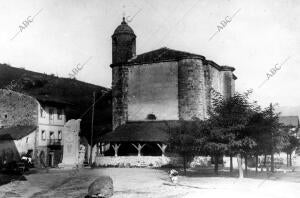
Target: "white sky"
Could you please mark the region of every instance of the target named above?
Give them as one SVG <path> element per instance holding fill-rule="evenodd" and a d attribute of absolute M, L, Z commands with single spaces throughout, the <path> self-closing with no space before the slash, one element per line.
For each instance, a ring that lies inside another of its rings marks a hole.
<path fill-rule="evenodd" d="M 111 36 L 116 27 L 121 23 L 122 13 L 124 12 L 131 17 L 138 13 L 129 25 L 133 28 L 137 37 L 137 54 L 160 48 L 164 46 L 174 49 L 200 54 L 212 60 L 221 65 L 228 65 L 236 68 L 235 74 L 238 78 L 236 85 L 237 91 L 243 91 L 250 88 L 254 89 L 253 99 L 257 99 L 259 104 L 265 105 L 271 102 L 277 102 L 282 106 L 292 106 L 299 105 L 300 97 L 298 89 L 300 82 L 300 69 L 296 69 L 300 62 L 299 56 L 300 43 L 300 1 L 294 0 L 238 0 L 234 1 L 216 0 L 124 0 L 25 0 L 0 0 L 0 62 L 9 64 L 15 67 L 24 67 L 29 70 L 66 77 L 77 64 L 82 64 L 92 57 L 75 78 L 79 80 L 111 88 Z M 217 27 L 226 16 L 232 16 L 239 8 L 240 10 L 226 27 L 218 33 L 209 41 L 210 37 L 217 31 Z M 291 57 L 263 86 L 257 88 L 267 77 L 267 72 L 277 64 L 281 64 L 287 57 Z M 42 9 L 42 10 L 29 25 L 11 41 L 12 37 L 19 31 L 19 26 L 29 16 L 33 16 Z"/>

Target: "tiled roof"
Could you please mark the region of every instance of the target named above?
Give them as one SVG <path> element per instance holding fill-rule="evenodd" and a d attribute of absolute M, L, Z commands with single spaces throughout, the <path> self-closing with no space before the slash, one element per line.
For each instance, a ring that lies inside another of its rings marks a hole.
<path fill-rule="evenodd" d="M 38 127 L 34 126 L 12 126 L 14 127 L 5 128 L 1 128 L 0 131 L 0 140 L 17 140 L 22 138 L 28 135 L 32 132 Z"/>
<path fill-rule="evenodd" d="M 118 26 L 114 32 L 114 35 L 119 34 L 125 34 L 123 33 L 128 34 L 134 34 L 134 32 L 130 26 L 125 22 L 125 18 L 123 16 L 123 20 L 121 24 L 121 25 Z"/>
<path fill-rule="evenodd" d="M 300 127 L 299 126 L 299 117 L 297 116 L 280 116 L 279 118 L 279 122 L 286 126 Z"/>
<path fill-rule="evenodd" d="M 199 55 L 186 52 L 180 51 L 175 50 L 164 47 L 162 48 L 145 53 L 139 55 L 132 58 L 128 61 L 128 64 L 139 64 L 155 62 L 167 61 L 178 60 L 185 58 L 198 58 L 203 59 L 206 57 Z"/>
<path fill-rule="evenodd" d="M 159 62 L 177 61 L 188 58 L 200 59 L 203 60 L 204 64 L 208 64 L 218 69 L 219 70 L 229 70 L 233 71 L 236 70 L 232 67 L 228 66 L 221 66 L 214 62 L 210 60 L 206 60 L 204 56 L 196 54 L 180 51 L 171 49 L 164 47 L 159 49 L 144 53 L 136 56 L 130 59 L 125 65 L 130 65 L 149 64 Z M 113 66 L 118 66 L 118 64 L 113 64 L 110 66 L 115 67 Z"/>
<path fill-rule="evenodd" d="M 168 141 L 169 137 L 169 134 L 172 128 L 177 126 L 179 124 L 178 121 L 144 121 L 142 122 L 129 122 L 125 124 L 120 126 L 112 132 L 106 134 L 100 138 L 100 141 L 107 142 L 164 142 Z"/>
<path fill-rule="evenodd" d="M 33 97 L 34 97 L 40 102 L 47 103 L 51 103 L 65 105 L 73 105 L 73 104 L 66 101 L 60 97 L 56 96 L 42 95 L 33 95 Z"/>

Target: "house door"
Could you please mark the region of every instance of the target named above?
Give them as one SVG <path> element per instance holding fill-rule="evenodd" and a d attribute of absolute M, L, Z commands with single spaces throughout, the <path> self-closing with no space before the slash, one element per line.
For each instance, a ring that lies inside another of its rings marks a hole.
<path fill-rule="evenodd" d="M 51 167 L 55 166 L 54 165 L 54 153 L 52 152 L 50 152 L 48 156 L 48 165 Z"/>

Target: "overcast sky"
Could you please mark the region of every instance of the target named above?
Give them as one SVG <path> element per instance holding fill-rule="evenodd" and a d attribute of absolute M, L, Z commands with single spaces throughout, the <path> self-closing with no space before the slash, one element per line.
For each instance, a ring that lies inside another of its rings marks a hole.
<path fill-rule="evenodd" d="M 15 67 L 24 67 L 29 70 L 50 74 L 56 74 L 61 77 L 68 77 L 74 67 L 78 64 L 82 64 L 89 60 L 75 77 L 79 80 L 111 88 L 111 36 L 116 27 L 120 24 L 124 12 L 130 21 L 130 25 L 137 36 L 137 54 L 163 47 L 200 54 L 221 65 L 228 65 L 236 68 L 235 74 L 238 78 L 236 82 L 236 90 L 241 91 L 253 88 L 253 99 L 258 100 L 259 104 L 265 105 L 271 102 L 277 102 L 282 106 L 292 106 L 299 105 L 300 99 L 299 89 L 300 81 L 299 57 L 300 47 L 300 1 L 294 0 L 235 0 L 221 1 L 199 0 L 68 0 L 0 0 L 1 11 L 0 16 L 0 62 L 9 64 Z M 19 33 L 21 24 L 27 19 L 31 20 L 34 16 L 33 21 Z M 274 67 L 281 68 L 266 81 L 268 72 Z M 228 22 L 222 29 L 217 26 L 226 18 Z M 262 87 L 258 88 L 263 83 Z"/>

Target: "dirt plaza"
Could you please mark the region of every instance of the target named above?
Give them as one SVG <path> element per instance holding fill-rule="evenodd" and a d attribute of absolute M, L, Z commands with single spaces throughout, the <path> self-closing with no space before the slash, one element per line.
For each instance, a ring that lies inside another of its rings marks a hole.
<path fill-rule="evenodd" d="M 26 175 L 21 179 L 17 179 L 0 187 L 0 197 L 31 197 L 35 198 L 58 197 L 64 198 L 69 197 L 85 197 L 89 184 L 101 175 L 108 175 L 113 179 L 114 185 L 114 197 L 118 198 L 123 197 L 181 197 L 201 197 L 206 195 L 212 197 L 257 197 L 288 198 L 299 197 L 300 191 L 300 172 L 278 172 L 274 174 L 259 173 L 257 176 L 254 172 L 250 172 L 247 178 L 240 180 L 236 177 L 237 175 L 230 176 L 226 170 L 221 171 L 219 175 L 215 176 L 212 169 L 206 169 L 188 170 L 187 175 L 179 177 L 179 183 L 175 185 L 171 183 L 168 176 L 167 169 L 129 168 L 103 168 L 89 169 L 70 170 L 62 170 L 54 169 L 39 171 Z"/>

